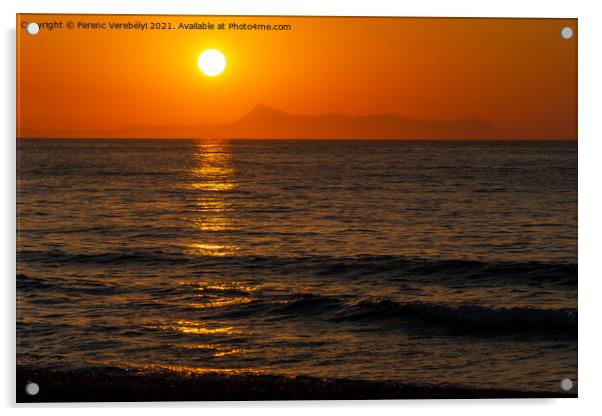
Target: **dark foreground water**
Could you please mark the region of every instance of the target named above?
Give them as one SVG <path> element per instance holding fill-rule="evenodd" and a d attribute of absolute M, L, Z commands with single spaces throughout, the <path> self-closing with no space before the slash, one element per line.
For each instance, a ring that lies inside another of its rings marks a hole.
<path fill-rule="evenodd" d="M 568 142 L 525 143 L 341 141 L 235 141 L 227 142 L 103 140 L 18 140 L 17 363 L 36 368 L 75 369 L 110 366 L 162 369 L 221 369 L 226 374 L 244 369 L 260 373 L 460 385 L 468 387 L 558 391 L 561 378 L 577 379 L 577 143 Z"/>

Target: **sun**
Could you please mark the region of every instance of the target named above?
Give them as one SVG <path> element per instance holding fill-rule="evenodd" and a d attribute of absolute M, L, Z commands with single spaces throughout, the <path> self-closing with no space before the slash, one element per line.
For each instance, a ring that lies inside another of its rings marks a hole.
<path fill-rule="evenodd" d="M 204 74 L 208 76 L 216 76 L 222 73 L 226 66 L 226 60 L 224 55 L 219 50 L 215 49 L 206 49 L 198 56 L 197 63 L 199 70 Z"/>

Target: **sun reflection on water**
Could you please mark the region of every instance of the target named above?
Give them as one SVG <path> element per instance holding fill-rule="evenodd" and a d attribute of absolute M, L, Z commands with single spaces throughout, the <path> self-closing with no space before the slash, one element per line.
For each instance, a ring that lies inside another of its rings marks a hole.
<path fill-rule="evenodd" d="M 211 200 L 210 198 L 206 197 L 200 201 L 196 203 L 198 213 L 199 212 L 225 212 L 232 211 L 232 208 L 228 205 L 222 200 L 218 199 Z"/>
<path fill-rule="evenodd" d="M 218 308 L 228 306 L 236 305 L 240 305 L 252 302 L 254 299 L 247 297 L 214 297 L 203 303 L 188 304 L 187 306 L 198 309 Z"/>
<path fill-rule="evenodd" d="M 224 193 L 237 187 L 234 177 L 235 172 L 230 163 L 231 159 L 230 145 L 223 142 L 203 142 L 195 145 L 195 155 L 196 165 L 192 172 L 195 181 L 190 185 L 193 190 L 197 191 L 196 214 L 191 220 L 192 228 L 197 231 L 195 235 L 195 240 L 186 245 L 188 254 L 207 256 L 226 256 L 235 254 L 239 247 L 231 241 L 223 241 L 228 237 L 219 232 L 235 230 L 237 226 L 231 213 L 233 210 Z"/>
<path fill-rule="evenodd" d="M 235 282 L 228 285 L 224 284 L 210 284 L 200 283 L 199 292 L 196 296 L 198 298 L 198 302 L 186 304 L 187 307 L 198 309 L 223 308 L 228 306 L 248 304 L 256 300 L 252 293 L 257 290 L 258 286 L 250 286 L 242 285 Z"/>
<path fill-rule="evenodd" d="M 214 191 L 230 190 L 235 188 L 237 184 L 231 183 L 195 183 L 191 185 L 195 189 Z"/>
<path fill-rule="evenodd" d="M 195 198 L 193 208 L 195 213 L 188 219 L 191 227 L 191 238 L 185 245 L 185 252 L 191 255 L 216 257 L 233 255 L 240 249 L 228 232 L 237 229 L 233 207 L 230 201 L 230 192 L 236 188 L 235 171 L 231 164 L 230 145 L 222 142 L 202 142 L 195 145 L 194 150 L 195 166 L 191 173 L 193 180 L 189 185 Z M 253 351 L 231 345 L 225 345 L 217 340 L 215 344 L 207 343 L 217 339 L 223 341 L 231 335 L 242 332 L 230 323 L 213 320 L 178 319 L 162 321 L 151 329 L 180 334 L 181 338 L 188 337 L 204 342 L 197 344 L 188 344 L 187 349 L 198 349 L 216 358 L 245 355 Z M 235 281 L 229 284 L 217 282 L 199 282 L 199 293 L 192 294 L 193 300 L 187 302 L 183 306 L 205 313 L 211 313 L 211 309 L 215 309 L 254 302 L 251 292 L 256 288 L 238 285 Z M 171 371 L 198 373 L 214 372 L 214 369 L 162 367 Z M 247 370 L 229 369 L 220 371 L 224 374 L 233 374 Z"/>
<path fill-rule="evenodd" d="M 177 374 L 184 376 L 205 375 L 211 375 L 211 374 L 228 376 L 245 375 L 257 375 L 266 374 L 266 371 L 253 368 L 218 368 L 196 367 L 191 367 L 171 365 L 151 364 L 145 364 L 141 365 L 137 364 L 130 364 L 125 367 L 128 371 L 137 371 L 143 373 L 148 373 L 167 372 Z"/>
<path fill-rule="evenodd" d="M 219 231 L 228 230 L 232 229 L 232 222 L 230 219 L 222 217 L 211 217 L 198 220 L 192 220 L 195 227 L 203 231 Z"/>
<path fill-rule="evenodd" d="M 219 323 L 205 323 L 200 321 L 178 320 L 173 323 L 167 323 L 151 327 L 151 329 L 155 329 L 167 331 L 175 331 L 184 334 L 208 335 L 217 334 L 238 334 L 241 332 L 232 326 L 223 326 Z"/>
<path fill-rule="evenodd" d="M 212 344 L 194 344 L 190 345 L 186 345 L 183 347 L 192 350 L 200 350 L 208 352 L 215 357 L 221 357 L 235 355 L 247 355 L 255 352 L 255 350 L 240 348 L 232 348 L 230 347 Z"/>
<path fill-rule="evenodd" d="M 231 255 L 235 253 L 238 249 L 238 246 L 234 245 L 211 244 L 209 243 L 191 243 L 187 246 L 188 248 L 187 253 L 208 256 L 215 256 L 215 257 Z"/>

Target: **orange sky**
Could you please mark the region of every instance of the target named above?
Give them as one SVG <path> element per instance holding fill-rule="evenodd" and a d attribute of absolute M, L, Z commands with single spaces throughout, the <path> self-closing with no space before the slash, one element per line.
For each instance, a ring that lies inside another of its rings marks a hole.
<path fill-rule="evenodd" d="M 69 136 L 68 131 L 86 130 L 109 131 L 135 125 L 197 125 L 227 123 L 238 119 L 259 103 L 295 114 L 345 113 L 352 116 L 395 112 L 403 116 L 429 120 L 475 118 L 494 123 L 496 139 L 577 139 L 577 19 L 464 19 L 396 18 L 248 17 L 18 15 L 17 20 L 17 133 L 19 137 L 52 136 Z M 48 22 L 53 20 L 65 22 L 169 22 L 173 25 L 198 22 L 227 23 L 290 24 L 291 31 L 178 30 L 41 30 L 37 36 L 27 35 L 20 22 Z M 199 53 L 208 48 L 220 49 L 227 58 L 227 69 L 218 77 L 208 77 L 199 72 L 196 61 Z M 563 26 L 573 27 L 575 36 L 567 41 L 559 35 Z"/>

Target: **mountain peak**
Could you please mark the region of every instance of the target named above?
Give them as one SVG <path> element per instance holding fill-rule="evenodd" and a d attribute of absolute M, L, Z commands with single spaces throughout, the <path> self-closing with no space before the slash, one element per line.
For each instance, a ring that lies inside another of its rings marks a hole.
<path fill-rule="evenodd" d="M 284 115 L 289 113 L 284 112 L 284 111 L 272 108 L 261 103 L 259 103 L 248 112 L 244 117 L 263 115 L 271 115 L 269 116 L 278 115 Z"/>

